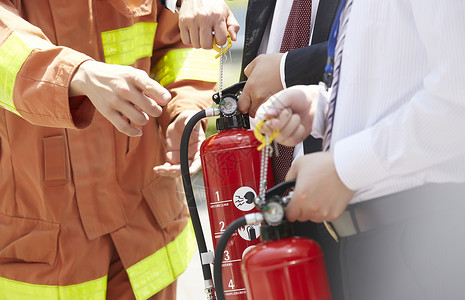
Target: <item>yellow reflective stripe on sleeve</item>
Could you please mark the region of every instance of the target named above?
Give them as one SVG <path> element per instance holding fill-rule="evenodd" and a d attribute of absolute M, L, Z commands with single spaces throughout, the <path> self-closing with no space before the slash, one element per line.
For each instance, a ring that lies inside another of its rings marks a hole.
<path fill-rule="evenodd" d="M 39 285 L 21 282 L 0 277 L 0 299 L 28 300 L 32 299 L 37 300 L 51 300 L 74 299 L 99 300 L 106 300 L 107 276 L 79 284 L 64 286 L 43 285 Z"/>
<path fill-rule="evenodd" d="M 132 25 L 132 26 L 114 30 L 103 32 L 101 34 L 102 41 L 105 58 L 105 62 L 110 64 L 129 65 L 133 64 L 138 59 L 145 57 L 152 57 L 153 46 L 156 29 L 158 24 L 149 22 L 140 22 Z"/>
<path fill-rule="evenodd" d="M 132 287 L 137 300 L 146 299 L 157 293 L 175 281 L 177 277 L 183 273 L 187 267 L 195 250 L 195 239 L 192 225 L 190 221 L 180 234 L 171 243 L 127 269 L 127 271 Z"/>
<path fill-rule="evenodd" d="M 211 82 L 217 82 L 218 78 L 219 64 L 219 59 L 215 59 L 216 52 L 214 50 L 192 49 L 176 49 L 168 52 L 162 57 L 151 71 L 151 77 L 163 86 L 165 86 L 175 81 L 184 80 L 195 80 Z"/>
<path fill-rule="evenodd" d="M 17 75 L 25 61 L 32 51 L 33 49 L 27 46 L 25 42 L 16 34 L 12 33 L 0 47 L 0 105 L 11 112 L 20 115 L 15 107 L 13 99 L 13 92 Z"/>

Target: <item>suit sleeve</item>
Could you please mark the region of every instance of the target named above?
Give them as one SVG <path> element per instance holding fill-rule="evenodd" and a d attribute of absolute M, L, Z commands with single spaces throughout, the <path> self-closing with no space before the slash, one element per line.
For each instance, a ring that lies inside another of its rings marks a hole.
<path fill-rule="evenodd" d="M 318 84 L 323 78 L 324 70 L 326 62 L 327 52 L 327 42 L 320 43 L 289 51 L 286 57 L 284 71 L 285 69 L 285 78 L 286 86 L 288 87 L 296 85 L 302 85 Z"/>
<path fill-rule="evenodd" d="M 297 49 L 291 50 L 287 53 L 284 69 L 286 86 L 288 87 L 296 85 L 306 85 L 317 84 L 323 80 L 324 69 L 326 64 L 327 52 L 327 42 L 324 42 Z M 304 153 L 310 153 L 318 151 L 321 151 L 322 144 L 322 140 L 309 135 L 303 142 L 304 148 Z"/>
<path fill-rule="evenodd" d="M 218 77 L 218 71 L 219 65 L 213 50 L 193 49 L 188 47 L 182 43 L 179 32 L 178 21 L 178 16 L 165 9 L 160 9 L 158 20 L 159 24 L 155 38 L 154 49 L 152 60 L 151 77 L 153 78 L 170 91 L 172 95 L 172 99 L 164 108 L 164 110 L 158 121 L 164 132 L 170 122 L 174 120 L 179 113 L 186 110 L 192 110 L 199 111 L 212 106 L 212 96 L 215 91 L 216 84 Z"/>
<path fill-rule="evenodd" d="M 71 79 L 75 71 L 81 63 L 92 58 L 68 48 L 55 46 L 48 40 L 41 30 L 21 18 L 16 10 L 9 1 L 0 0 L 0 106 L 33 124 L 43 126 L 69 128 L 81 128 L 89 125 L 95 109 L 87 98 L 80 99 L 78 104 L 70 105 L 68 90 Z"/>

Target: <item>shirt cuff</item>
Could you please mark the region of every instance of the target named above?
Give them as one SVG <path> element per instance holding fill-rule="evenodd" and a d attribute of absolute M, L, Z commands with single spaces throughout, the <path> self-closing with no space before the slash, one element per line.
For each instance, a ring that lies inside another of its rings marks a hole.
<path fill-rule="evenodd" d="M 280 64 L 280 76 L 283 89 L 287 88 L 285 80 L 285 63 L 288 52 L 286 52 L 282 57 Z"/>
<path fill-rule="evenodd" d="M 165 2 L 166 8 L 167 8 L 174 13 L 177 12 L 178 12 L 178 7 L 176 6 L 177 2 L 177 0 L 166 0 Z"/>
<path fill-rule="evenodd" d="M 389 173 L 385 169 L 382 164 L 378 159 L 373 149 L 369 130 L 365 130 L 337 142 L 335 144 L 333 155 L 337 173 L 343 183 L 351 190 L 356 191 L 389 177 Z"/>

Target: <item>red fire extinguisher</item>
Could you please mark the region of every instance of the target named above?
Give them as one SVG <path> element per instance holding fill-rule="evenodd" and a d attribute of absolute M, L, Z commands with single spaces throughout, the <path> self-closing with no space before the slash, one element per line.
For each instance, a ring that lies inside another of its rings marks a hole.
<path fill-rule="evenodd" d="M 282 197 L 278 196 L 292 186 L 296 181 L 289 181 L 280 184 L 267 191 L 264 201 L 256 200 L 258 206 L 263 213 L 253 213 L 236 220 L 226 230 L 222 236 L 215 251 L 214 272 L 216 286 L 217 296 L 219 300 L 225 299 L 222 293 L 224 289 L 221 285 L 222 269 L 215 267 L 221 262 L 223 247 L 236 229 L 247 224 L 253 224 L 257 222 L 265 223 L 261 228 L 261 243 L 245 254 L 242 263 L 242 273 L 246 286 L 248 300 L 293 300 L 297 299 L 314 300 L 331 300 L 331 296 L 322 252 L 317 243 L 310 239 L 294 236 L 292 225 L 284 218 L 284 208 L 290 200 L 291 196 Z"/>
<path fill-rule="evenodd" d="M 215 124 L 219 133 L 208 138 L 202 143 L 200 151 L 210 225 L 214 247 L 216 248 L 218 241 L 225 230 L 233 221 L 252 212 L 258 212 L 254 202 L 260 187 L 260 152 L 256 149 L 261 143 L 254 138 L 254 133 L 250 130 L 248 116 L 241 114 L 237 108 L 237 102 L 245 82 L 241 82 L 228 88 L 224 89 L 221 96 L 217 93 L 213 95 L 213 100 L 219 107 L 200 112 L 192 117 L 186 126 L 181 141 L 181 169 L 184 187 L 200 253 L 206 288 L 209 299 L 215 299 L 212 282 L 210 265 L 213 261 L 213 253 L 210 254 L 207 250 L 192 190 L 187 160 L 188 154 L 187 147 L 191 131 L 197 122 L 204 117 L 220 115 Z M 224 293 L 227 300 L 247 300 L 246 289 L 241 273 L 241 263 L 243 255 L 249 250 L 259 243 L 260 231 L 260 224 L 248 224 L 238 229 L 230 239 L 223 249 L 223 261 L 219 262 L 224 274 L 222 285 L 226 287 Z M 267 181 L 270 186 L 274 184 L 271 167 L 267 174 Z"/>

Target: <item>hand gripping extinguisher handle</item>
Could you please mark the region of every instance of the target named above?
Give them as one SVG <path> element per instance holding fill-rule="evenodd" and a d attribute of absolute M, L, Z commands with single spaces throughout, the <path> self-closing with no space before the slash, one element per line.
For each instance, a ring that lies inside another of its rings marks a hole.
<path fill-rule="evenodd" d="M 189 120 L 184 129 L 181 140 L 180 151 L 180 159 L 181 173 L 184 189 L 186 195 L 187 203 L 191 218 L 202 264 L 202 269 L 206 287 L 206 290 L 213 290 L 211 269 L 209 264 L 203 264 L 202 259 L 202 253 L 207 253 L 207 248 L 195 200 L 189 171 L 188 148 L 190 136 L 195 126 L 202 118 L 219 115 L 219 111 L 216 107 L 198 112 Z"/>

